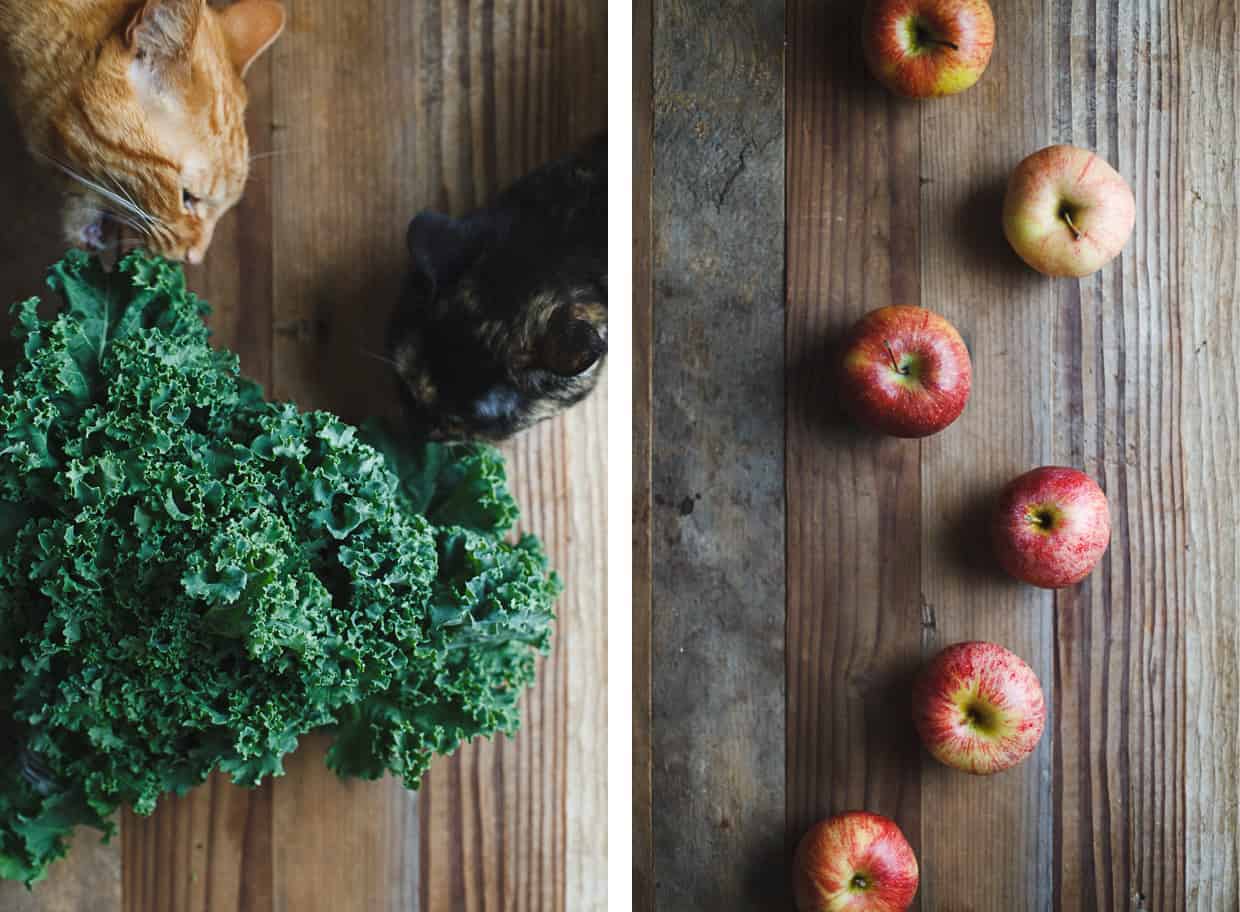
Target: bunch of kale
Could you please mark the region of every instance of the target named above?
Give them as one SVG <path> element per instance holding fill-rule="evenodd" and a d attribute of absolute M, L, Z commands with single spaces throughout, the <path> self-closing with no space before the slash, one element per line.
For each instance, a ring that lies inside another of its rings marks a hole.
<path fill-rule="evenodd" d="M 536 539 L 505 540 L 517 517 L 497 452 L 482 447 L 425 445 L 409 449 L 376 436 L 377 449 L 333 416 L 265 402 L 258 387 L 240 376 L 236 356 L 209 348 L 202 301 L 187 291 L 179 268 L 141 253 L 131 254 L 110 274 L 85 254 L 70 253 L 48 279 L 67 306 L 52 320 L 40 320 L 35 299 L 17 308 L 24 357 L 13 375 L 0 380 L 0 876 L 34 882 L 66 849 L 65 836 L 80 823 L 111 831 L 107 818 L 123 803 L 148 814 L 165 792 L 185 793 L 218 768 L 245 786 L 282 772 L 282 759 L 306 732 L 325 727 L 335 733 L 327 763 L 342 776 L 377 777 L 391 770 L 414 789 L 435 753 L 448 753 L 475 736 L 516 730 L 519 691 L 533 681 L 535 656 L 548 648 L 557 585 Z"/>

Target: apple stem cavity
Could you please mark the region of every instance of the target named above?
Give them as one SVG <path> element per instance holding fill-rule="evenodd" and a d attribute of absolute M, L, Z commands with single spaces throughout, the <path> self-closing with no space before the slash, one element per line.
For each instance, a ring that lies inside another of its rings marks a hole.
<path fill-rule="evenodd" d="M 1057 512 L 1054 508 L 1046 506 L 1042 506 L 1034 509 L 1031 516 L 1034 525 L 1040 530 L 1049 532 L 1055 527 L 1058 517 Z"/>
<path fill-rule="evenodd" d="M 927 26 L 920 23 L 914 24 L 914 38 L 916 45 L 922 46 L 931 45 L 950 48 L 951 50 L 958 51 L 959 47 L 956 43 L 936 37 Z"/>
<path fill-rule="evenodd" d="M 1062 210 L 1061 214 L 1063 218 L 1067 223 L 1073 234 L 1075 240 L 1080 240 L 1082 235 L 1080 231 L 1074 223 L 1072 219 L 1071 212 L 1066 208 Z"/>
<path fill-rule="evenodd" d="M 884 344 L 892 364 L 894 370 L 901 375 L 907 376 L 909 372 L 907 366 L 901 367 L 895 355 L 890 342 L 885 340 Z"/>
<path fill-rule="evenodd" d="M 862 891 L 868 889 L 869 885 L 868 878 L 863 874 L 855 874 L 850 882 L 851 889 Z"/>

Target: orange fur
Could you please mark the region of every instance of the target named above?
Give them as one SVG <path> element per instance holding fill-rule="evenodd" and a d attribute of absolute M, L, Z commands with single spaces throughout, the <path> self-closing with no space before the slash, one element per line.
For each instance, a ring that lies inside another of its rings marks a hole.
<path fill-rule="evenodd" d="M 200 263 L 220 217 L 241 198 L 247 180 L 250 160 L 244 121 L 246 93 L 241 77 L 247 67 L 278 35 L 285 21 L 282 7 L 272 0 L 241 0 L 219 11 L 206 5 L 206 0 L 0 0 L 0 76 L 32 154 L 49 165 L 65 186 L 64 229 L 70 243 L 99 244 L 101 224 L 108 220 L 134 227 L 157 254 Z"/>

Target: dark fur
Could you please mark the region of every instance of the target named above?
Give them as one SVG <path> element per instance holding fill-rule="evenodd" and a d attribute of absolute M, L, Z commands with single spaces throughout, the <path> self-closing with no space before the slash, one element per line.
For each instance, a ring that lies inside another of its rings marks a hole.
<path fill-rule="evenodd" d="M 607 334 L 606 273 L 606 140 L 601 136 L 573 157 L 546 165 L 517 182 L 490 206 L 458 219 L 430 212 L 420 213 L 409 226 L 408 244 L 413 266 L 389 334 L 389 350 L 399 373 L 408 418 L 415 432 L 438 438 L 503 439 L 583 399 L 595 387 L 605 359 Z"/>

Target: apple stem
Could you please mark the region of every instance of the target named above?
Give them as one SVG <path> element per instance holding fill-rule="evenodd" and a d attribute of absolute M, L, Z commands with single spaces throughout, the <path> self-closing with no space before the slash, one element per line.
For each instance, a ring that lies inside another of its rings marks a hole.
<path fill-rule="evenodd" d="M 891 346 L 890 342 L 885 340 L 884 344 L 894 369 L 902 375 L 908 376 L 908 369 L 900 366 Z"/>
<path fill-rule="evenodd" d="M 1073 234 L 1075 240 L 1079 240 L 1081 237 L 1081 233 L 1075 225 L 1069 212 L 1065 210 L 1062 214 L 1065 220 L 1069 226 Z"/>
<path fill-rule="evenodd" d="M 927 43 L 944 46 L 956 51 L 959 51 L 959 46 L 952 42 L 946 40 L 935 38 L 924 39 Z"/>

